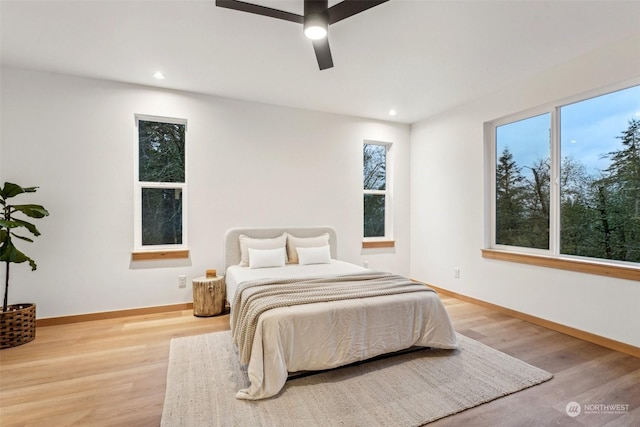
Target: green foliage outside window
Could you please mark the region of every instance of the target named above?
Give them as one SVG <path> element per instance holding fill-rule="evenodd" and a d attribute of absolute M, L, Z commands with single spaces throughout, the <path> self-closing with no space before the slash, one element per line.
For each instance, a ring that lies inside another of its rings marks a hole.
<path fill-rule="evenodd" d="M 364 237 L 385 237 L 385 195 L 380 195 L 364 194 Z"/>
<path fill-rule="evenodd" d="M 139 182 L 168 182 L 181 183 L 185 182 L 185 124 L 166 123 L 140 120 L 138 128 L 139 132 Z"/>
<path fill-rule="evenodd" d="M 598 175 L 590 175 L 585 173 L 583 168 L 574 165 L 574 175 L 566 177 L 570 188 L 578 186 L 572 180 L 578 180 L 583 185 L 581 193 L 563 191 L 561 203 L 561 252 L 567 254 L 593 257 L 624 261 L 640 262 L 640 119 L 631 119 L 627 128 L 618 137 L 623 147 L 619 149 L 602 155 L 611 161 L 610 166 Z"/>
<path fill-rule="evenodd" d="M 185 124 L 179 124 L 140 120 L 138 128 L 139 132 L 139 181 L 151 183 L 185 183 Z M 142 245 L 171 245 L 183 243 L 182 229 L 183 219 L 183 193 L 180 187 L 158 187 L 143 186 L 141 194 L 142 218 Z"/>
<path fill-rule="evenodd" d="M 143 245 L 155 245 L 182 244 L 182 193 L 181 189 L 146 188 L 142 188 L 142 241 Z"/>
<path fill-rule="evenodd" d="M 570 156 L 562 157 L 560 169 L 560 253 L 564 254 L 622 261 L 640 262 L 640 120 L 634 118 L 628 121 L 628 126 L 616 137 L 620 142 L 620 149 L 600 154 L 610 161 L 609 166 L 596 172 L 589 172 L 590 167 Z M 550 162 L 549 158 L 536 161 L 529 166 L 520 166 L 514 160 L 509 148 L 505 147 L 499 155 L 496 167 L 496 243 L 500 244 L 544 249 L 548 248 L 549 234 L 549 214 Z M 529 169 L 531 173 L 524 174 L 523 169 Z"/>
<path fill-rule="evenodd" d="M 496 131 L 498 146 L 503 148 L 497 160 L 496 173 L 496 244 L 541 249 L 549 249 L 550 197 L 549 127 L 550 123 L 550 114 L 544 114 L 500 126 Z M 509 146 L 509 142 L 525 147 L 529 158 L 534 159 L 527 166 L 518 164 Z"/>
<path fill-rule="evenodd" d="M 382 145 L 368 144 L 364 144 L 363 153 L 363 186 L 365 191 L 364 198 L 364 237 L 385 237 L 385 196 L 384 192 L 386 189 L 386 146 Z"/>

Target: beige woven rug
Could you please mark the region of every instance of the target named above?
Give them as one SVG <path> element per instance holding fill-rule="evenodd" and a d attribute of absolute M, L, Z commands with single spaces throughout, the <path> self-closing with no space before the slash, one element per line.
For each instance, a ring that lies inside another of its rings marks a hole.
<path fill-rule="evenodd" d="M 419 426 L 551 379 L 551 374 L 459 334 L 460 349 L 456 350 L 423 350 L 342 368 L 288 381 L 279 396 L 259 401 L 235 400 L 235 391 L 248 386 L 247 378 L 238 362 L 238 357 L 233 348 L 229 331 L 175 339 L 171 341 L 166 393 L 162 417 L 162 426 L 170 427 L 229 426 L 347 426 Z"/>

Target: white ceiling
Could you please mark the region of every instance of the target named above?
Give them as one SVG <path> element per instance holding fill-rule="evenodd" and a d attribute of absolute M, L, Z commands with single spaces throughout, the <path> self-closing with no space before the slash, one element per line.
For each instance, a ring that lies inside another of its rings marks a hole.
<path fill-rule="evenodd" d="M 299 24 L 217 7 L 214 0 L 132 1 L 114 0 L 14 1 L 0 0 L 1 61 L 3 65 L 56 72 L 188 91 L 320 111 L 411 123 L 493 91 L 505 83 L 524 79 L 580 55 L 627 37 L 640 35 L 640 1 L 523 1 L 393 0 L 332 25 L 328 31 L 335 67 L 319 72 L 311 44 L 303 35 Z M 246 0 L 275 8 L 302 14 L 302 0 Z M 167 76 L 162 82 L 151 76 L 158 69 Z M 394 118 L 387 114 L 392 107 L 399 112 Z"/>

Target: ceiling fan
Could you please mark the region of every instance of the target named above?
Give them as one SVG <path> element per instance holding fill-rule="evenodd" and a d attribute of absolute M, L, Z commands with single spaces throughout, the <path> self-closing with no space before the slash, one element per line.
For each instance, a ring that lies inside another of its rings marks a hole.
<path fill-rule="evenodd" d="M 256 14 L 303 24 L 304 34 L 311 39 L 320 70 L 334 67 L 328 39 L 328 26 L 390 0 L 345 0 L 328 8 L 328 0 L 304 0 L 304 15 L 297 14 L 237 0 L 216 0 L 216 6 Z"/>

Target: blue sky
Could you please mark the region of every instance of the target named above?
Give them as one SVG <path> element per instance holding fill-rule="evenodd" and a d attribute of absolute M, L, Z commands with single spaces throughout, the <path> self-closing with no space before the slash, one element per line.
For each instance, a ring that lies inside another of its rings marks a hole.
<path fill-rule="evenodd" d="M 610 163 L 608 159 L 602 159 L 601 155 L 622 148 L 619 137 L 628 127 L 629 121 L 634 118 L 640 119 L 640 85 L 635 87 L 605 95 L 582 102 L 561 107 L 561 151 L 563 156 L 571 156 L 588 166 L 590 172 L 607 168 Z"/>
<path fill-rule="evenodd" d="M 640 85 L 630 88 L 561 107 L 561 157 L 570 156 L 582 163 L 587 167 L 589 173 L 599 175 L 598 171 L 608 168 L 609 163 L 608 159 L 603 159 L 602 155 L 623 147 L 618 137 L 626 129 L 631 118 L 640 119 Z M 520 166 L 531 166 L 536 160 L 549 157 L 549 138 L 550 114 L 538 116 L 498 127 L 497 132 L 497 156 L 500 156 L 506 145 Z M 521 172 L 527 176 L 527 168 L 523 167 Z"/>

